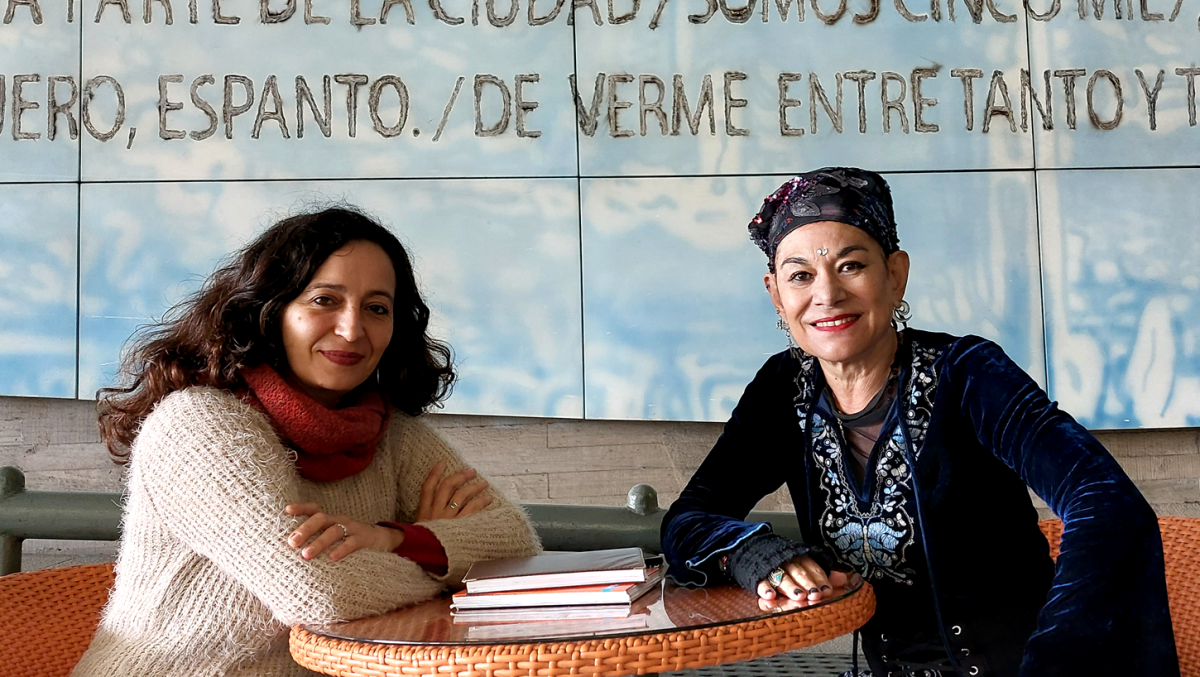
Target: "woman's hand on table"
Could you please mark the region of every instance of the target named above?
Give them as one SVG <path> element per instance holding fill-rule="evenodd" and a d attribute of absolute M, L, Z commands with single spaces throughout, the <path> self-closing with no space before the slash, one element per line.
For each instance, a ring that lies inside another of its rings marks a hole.
<path fill-rule="evenodd" d="M 338 561 L 358 550 L 374 550 L 388 553 L 396 549 L 403 540 L 403 532 L 397 529 L 363 523 L 343 515 L 326 515 L 316 503 L 297 503 L 286 506 L 285 513 L 291 516 L 305 518 L 303 522 L 289 537 L 287 543 L 294 548 L 301 548 L 301 556 L 308 561 L 327 551 L 330 561 Z"/>
<path fill-rule="evenodd" d="M 462 517 L 478 512 L 491 503 L 492 499 L 482 493 L 489 485 L 486 480 L 478 479 L 476 471 L 471 468 L 466 468 L 443 478 L 446 467 L 445 461 L 439 461 L 432 469 L 422 486 L 416 522 Z"/>
<path fill-rule="evenodd" d="M 833 596 L 835 588 L 845 587 L 852 577 L 858 575 L 835 570 L 827 574 L 815 560 L 807 555 L 790 560 L 780 566 L 784 573 L 777 585 L 772 585 L 769 578 L 759 582 L 757 590 L 761 606 L 763 602 L 769 602 L 769 606 L 777 607 L 788 601 L 819 601 Z"/>

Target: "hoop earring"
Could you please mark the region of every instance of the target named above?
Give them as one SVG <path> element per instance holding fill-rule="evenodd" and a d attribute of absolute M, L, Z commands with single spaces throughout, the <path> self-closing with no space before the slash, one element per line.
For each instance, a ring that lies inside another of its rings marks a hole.
<path fill-rule="evenodd" d="M 790 328 L 780 315 L 776 323 L 776 327 L 782 331 L 787 337 L 789 348 L 799 348 L 790 332 Z"/>
<path fill-rule="evenodd" d="M 903 299 L 893 310 L 892 317 L 892 325 L 899 331 L 907 328 L 907 323 L 912 317 L 910 304 Z"/>

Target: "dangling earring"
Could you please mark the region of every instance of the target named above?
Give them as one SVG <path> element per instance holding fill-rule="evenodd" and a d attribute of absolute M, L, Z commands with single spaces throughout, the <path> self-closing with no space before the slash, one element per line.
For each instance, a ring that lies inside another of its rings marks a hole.
<path fill-rule="evenodd" d="M 780 316 L 776 323 L 777 328 L 784 332 L 787 337 L 789 348 L 797 348 L 798 346 L 795 342 L 788 325 L 781 316 Z"/>
<path fill-rule="evenodd" d="M 912 317 L 910 304 L 903 299 L 893 310 L 892 317 L 892 325 L 898 332 L 907 328 L 907 323 Z"/>

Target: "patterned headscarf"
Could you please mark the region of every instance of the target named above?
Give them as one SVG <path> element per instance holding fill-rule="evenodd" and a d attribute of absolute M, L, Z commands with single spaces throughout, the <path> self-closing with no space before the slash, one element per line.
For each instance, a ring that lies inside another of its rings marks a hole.
<path fill-rule="evenodd" d="M 860 227 L 879 243 L 887 256 L 898 250 L 899 245 L 890 190 L 885 180 L 875 172 L 851 167 L 827 167 L 799 175 L 790 179 L 765 200 L 760 210 L 748 226 L 751 239 L 768 256 L 768 268 L 773 271 L 776 250 L 786 235 L 800 226 L 819 221 L 832 221 Z"/>

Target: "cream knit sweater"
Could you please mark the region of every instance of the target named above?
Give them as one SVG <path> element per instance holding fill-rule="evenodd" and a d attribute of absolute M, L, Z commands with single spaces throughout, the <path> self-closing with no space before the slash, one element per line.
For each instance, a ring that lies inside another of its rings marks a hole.
<path fill-rule="evenodd" d="M 146 420 L 133 446 L 115 585 L 95 638 L 71 677 L 273 676 L 314 675 L 290 660 L 287 642 L 290 625 L 318 624 L 373 615 L 430 598 L 460 578 L 473 561 L 533 554 L 541 547 L 523 511 L 492 490 L 485 490 L 494 501 L 484 510 L 464 518 L 425 522 L 447 552 L 448 575 L 438 578 L 391 552 L 359 551 L 336 563 L 324 554 L 308 562 L 285 541 L 299 521 L 284 514 L 286 504 L 315 501 L 327 514 L 344 514 L 369 525 L 383 520 L 410 523 L 415 519 L 421 483 L 438 460 L 446 460 L 450 473 L 465 467 L 461 458 L 420 420 L 395 412 L 371 465 L 358 475 L 328 484 L 299 478 L 290 451 L 281 444 L 266 416 L 226 391 L 193 387 L 167 396 Z"/>

